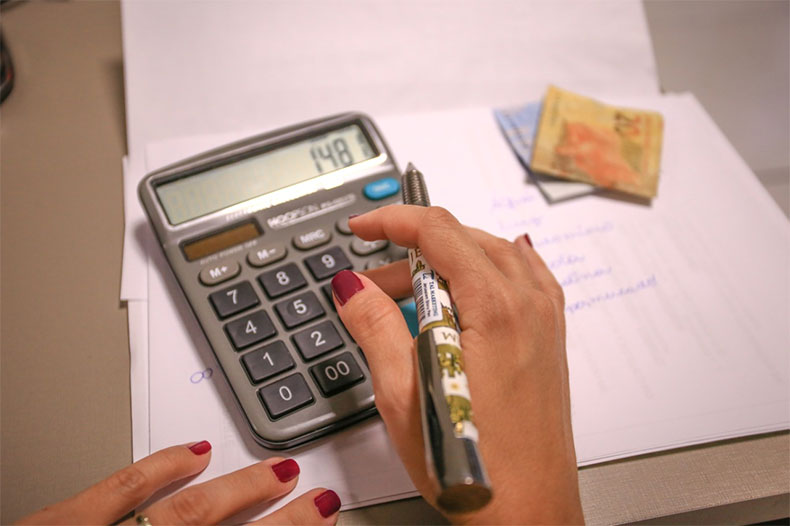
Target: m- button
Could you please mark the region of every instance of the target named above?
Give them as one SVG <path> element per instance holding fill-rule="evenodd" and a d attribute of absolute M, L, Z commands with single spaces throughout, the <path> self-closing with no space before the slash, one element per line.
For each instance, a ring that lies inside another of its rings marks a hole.
<path fill-rule="evenodd" d="M 293 242 L 295 247 L 301 250 L 308 250 L 329 242 L 331 238 L 331 232 L 323 228 L 317 228 L 317 229 L 299 234 L 293 237 Z"/>
<path fill-rule="evenodd" d="M 230 279 L 238 275 L 241 269 L 238 261 L 226 260 L 204 268 L 200 271 L 199 278 L 203 285 L 212 286 Z"/>

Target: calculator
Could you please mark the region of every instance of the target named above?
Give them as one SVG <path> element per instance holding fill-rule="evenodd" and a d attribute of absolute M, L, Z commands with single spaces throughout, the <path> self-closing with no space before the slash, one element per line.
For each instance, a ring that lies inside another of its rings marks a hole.
<path fill-rule="evenodd" d="M 390 203 L 401 203 L 400 174 L 392 154 L 371 119 L 361 113 L 346 113 L 288 127 L 223 146 L 148 174 L 139 185 L 140 198 L 170 266 L 213 351 L 255 438 L 259 444 L 272 449 L 289 449 L 375 414 L 373 389 L 365 359 L 335 312 L 330 281 L 334 274 L 345 269 L 368 270 L 406 257 L 406 250 L 387 241 L 365 241 L 352 235 L 347 218 Z M 414 317 L 413 308 L 402 306 L 406 317 Z"/>

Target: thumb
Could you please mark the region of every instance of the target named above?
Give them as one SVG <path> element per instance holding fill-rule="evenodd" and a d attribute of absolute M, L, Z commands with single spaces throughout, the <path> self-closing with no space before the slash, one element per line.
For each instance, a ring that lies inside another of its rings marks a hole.
<path fill-rule="evenodd" d="M 346 328 L 365 354 L 371 374 L 377 402 L 381 413 L 383 406 L 403 403 L 405 395 L 417 389 L 414 359 L 412 355 L 413 341 L 405 321 L 396 303 L 373 282 L 365 276 L 345 269 L 334 276 L 331 283 L 338 313 Z"/>
<path fill-rule="evenodd" d="M 426 479 L 419 405 L 419 396 L 413 340 L 400 310 L 394 301 L 366 276 L 345 270 L 335 275 L 331 282 L 338 314 L 349 332 L 365 354 L 371 374 L 377 407 L 395 447 L 418 490 L 425 492 L 429 487 Z"/>

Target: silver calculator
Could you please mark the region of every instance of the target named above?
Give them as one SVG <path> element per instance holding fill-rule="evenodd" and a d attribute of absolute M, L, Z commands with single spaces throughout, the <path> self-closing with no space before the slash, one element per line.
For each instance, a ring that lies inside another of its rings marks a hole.
<path fill-rule="evenodd" d="M 293 447 L 375 414 L 373 390 L 364 357 L 340 321 L 334 309 L 330 280 L 340 269 L 368 270 L 406 257 L 405 249 L 384 241 L 366 242 L 354 236 L 348 228 L 348 217 L 388 204 L 401 202 L 400 175 L 393 156 L 370 118 L 360 113 L 347 113 L 293 126 L 240 141 L 188 159 L 147 175 L 139 186 L 139 195 L 168 261 L 214 353 L 257 442 L 273 450 Z M 413 327 L 413 310 L 406 304 L 404 314 Z"/>

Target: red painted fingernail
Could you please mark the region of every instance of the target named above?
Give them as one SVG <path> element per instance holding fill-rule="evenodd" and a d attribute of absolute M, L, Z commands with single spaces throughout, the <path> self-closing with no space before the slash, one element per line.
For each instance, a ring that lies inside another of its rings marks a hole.
<path fill-rule="evenodd" d="M 188 448 L 196 455 L 202 455 L 210 451 L 212 446 L 209 442 L 205 440 L 194 444 Z"/>
<path fill-rule="evenodd" d="M 285 483 L 295 478 L 300 473 L 300 469 L 296 461 L 292 459 L 287 459 L 272 466 L 272 469 L 279 481 Z"/>
<path fill-rule="evenodd" d="M 523 236 L 526 241 L 530 247 L 533 247 L 533 245 L 529 235 L 526 232 Z"/>
<path fill-rule="evenodd" d="M 355 273 L 349 270 L 342 270 L 335 275 L 331 281 L 332 289 L 341 306 L 345 304 L 353 295 L 364 288 L 362 283 Z"/>
<path fill-rule="evenodd" d="M 326 490 L 315 498 L 314 502 L 322 517 L 326 518 L 335 513 L 340 509 L 341 503 L 337 494 L 331 490 Z"/>

